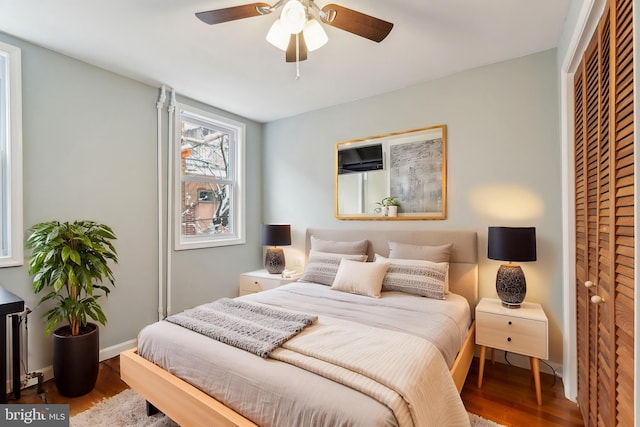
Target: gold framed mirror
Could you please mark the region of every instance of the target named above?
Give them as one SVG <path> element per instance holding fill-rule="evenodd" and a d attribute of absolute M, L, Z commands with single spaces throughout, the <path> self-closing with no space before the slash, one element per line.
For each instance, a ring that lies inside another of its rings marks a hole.
<path fill-rule="evenodd" d="M 446 218 L 446 124 L 421 128 L 336 143 L 335 155 L 335 191 L 334 212 L 336 219 L 349 220 L 421 220 Z"/>

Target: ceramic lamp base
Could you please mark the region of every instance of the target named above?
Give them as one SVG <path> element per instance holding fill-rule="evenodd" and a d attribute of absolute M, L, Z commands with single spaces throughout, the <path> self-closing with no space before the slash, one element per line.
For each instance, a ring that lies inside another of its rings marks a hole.
<path fill-rule="evenodd" d="M 520 266 L 512 264 L 504 264 L 499 267 L 496 279 L 496 290 L 498 295 L 502 302 L 502 305 L 508 308 L 519 308 L 524 300 L 526 293 L 526 282 L 524 274 Z"/>
<path fill-rule="evenodd" d="M 285 267 L 285 259 L 284 252 L 282 248 L 268 248 L 266 252 L 265 263 L 265 267 L 270 274 L 280 274 L 284 271 Z"/>

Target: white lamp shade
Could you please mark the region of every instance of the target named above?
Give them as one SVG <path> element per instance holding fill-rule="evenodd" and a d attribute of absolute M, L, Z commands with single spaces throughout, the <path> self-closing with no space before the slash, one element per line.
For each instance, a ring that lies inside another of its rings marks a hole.
<path fill-rule="evenodd" d="M 315 19 L 311 19 L 307 21 L 303 30 L 304 37 L 308 51 L 313 51 L 321 47 L 327 43 L 328 37 L 321 24 Z M 282 50 L 286 50 L 286 48 Z"/>
<path fill-rule="evenodd" d="M 290 34 L 284 29 L 280 19 L 277 19 L 271 27 L 266 36 L 266 40 L 273 45 L 281 50 L 286 51 L 287 49 L 290 38 Z"/>
<path fill-rule="evenodd" d="M 306 21 L 306 11 L 303 5 L 297 0 L 290 0 L 283 8 L 280 18 L 283 28 L 291 34 L 297 34 L 304 29 Z"/>

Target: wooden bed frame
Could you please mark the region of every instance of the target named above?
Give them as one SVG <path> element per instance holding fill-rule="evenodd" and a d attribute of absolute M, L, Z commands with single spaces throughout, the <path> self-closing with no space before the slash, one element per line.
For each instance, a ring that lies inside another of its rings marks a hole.
<path fill-rule="evenodd" d="M 180 425 L 185 426 L 236 426 L 243 427 L 257 425 L 197 388 L 175 376 L 151 362 L 138 355 L 136 348 L 120 353 L 120 365 L 121 377 L 129 386 L 140 394 L 152 405 Z M 431 245 L 440 245 L 453 242 L 450 265 L 450 277 L 451 291 L 463 295 L 469 300 L 472 316 L 477 302 L 477 237 L 475 232 L 415 231 L 353 230 L 335 230 L 309 229 L 306 236 L 308 252 L 310 235 L 329 240 L 351 240 L 370 239 L 369 254 L 371 258 L 375 252 L 388 256 L 388 240 L 414 244 Z M 460 351 L 450 371 L 458 392 L 462 390 L 475 350 L 475 321 L 473 321 Z"/>

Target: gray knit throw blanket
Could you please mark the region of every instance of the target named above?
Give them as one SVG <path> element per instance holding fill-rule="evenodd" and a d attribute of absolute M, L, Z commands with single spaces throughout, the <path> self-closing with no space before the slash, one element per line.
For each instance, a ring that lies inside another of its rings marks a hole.
<path fill-rule="evenodd" d="M 224 343 L 248 351 L 261 357 L 266 358 L 276 348 L 317 320 L 317 316 L 310 315 L 288 311 L 270 306 L 234 299 L 225 298 L 199 306 L 168 317 L 164 319 Z"/>

